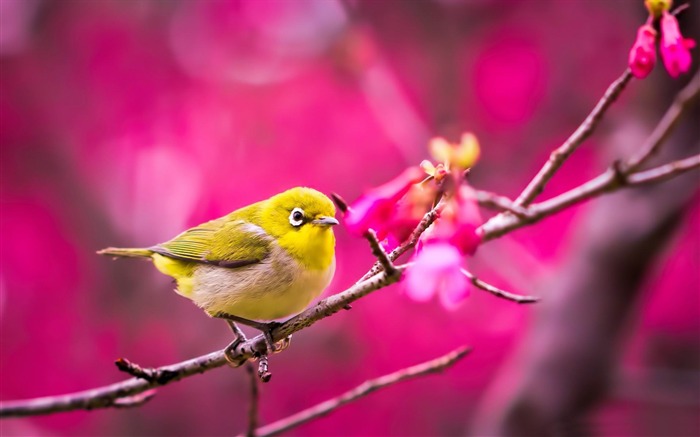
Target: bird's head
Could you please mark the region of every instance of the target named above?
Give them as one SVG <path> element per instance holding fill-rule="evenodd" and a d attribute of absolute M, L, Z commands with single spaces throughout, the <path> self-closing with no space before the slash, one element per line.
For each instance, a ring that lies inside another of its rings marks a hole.
<path fill-rule="evenodd" d="M 260 223 L 262 228 L 277 241 L 279 245 L 298 261 L 310 268 L 319 269 L 326 269 L 332 261 L 334 252 L 335 239 L 331 228 L 339 223 L 335 218 L 335 206 L 329 198 L 317 190 L 303 187 L 296 187 L 274 196 L 264 202 L 260 211 Z"/>

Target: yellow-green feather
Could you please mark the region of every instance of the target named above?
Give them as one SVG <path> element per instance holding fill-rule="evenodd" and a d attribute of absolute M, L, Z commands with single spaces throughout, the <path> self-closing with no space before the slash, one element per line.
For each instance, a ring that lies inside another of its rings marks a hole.
<path fill-rule="evenodd" d="M 334 205 L 325 195 L 313 189 L 297 187 L 260 202 L 239 209 L 225 216 L 189 229 L 167 242 L 145 249 L 121 249 L 109 248 L 101 253 L 119 256 L 150 256 L 159 271 L 177 280 L 179 293 L 187 297 L 191 296 L 195 286 L 193 278 L 196 269 L 201 263 L 234 266 L 238 263 L 248 264 L 261 261 L 270 253 L 271 245 L 275 242 L 303 267 L 317 271 L 325 271 L 333 262 L 335 240 L 332 230 L 326 226 L 318 226 L 308 222 L 298 227 L 292 226 L 289 221 L 290 212 L 295 208 L 302 208 L 309 221 L 318 217 L 332 217 L 336 214 Z"/>
<path fill-rule="evenodd" d="M 184 232 L 167 242 L 158 245 L 153 249 L 166 256 L 170 255 L 183 260 L 191 260 L 195 262 L 211 262 L 260 261 L 269 253 L 270 239 L 261 232 L 256 232 L 252 225 L 256 224 L 250 219 L 254 210 L 259 208 L 259 204 L 255 204 L 233 212 L 221 218 L 207 222 Z"/>

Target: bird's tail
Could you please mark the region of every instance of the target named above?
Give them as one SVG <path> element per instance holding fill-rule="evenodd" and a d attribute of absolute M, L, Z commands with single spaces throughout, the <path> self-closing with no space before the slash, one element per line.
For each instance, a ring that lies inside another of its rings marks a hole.
<path fill-rule="evenodd" d="M 151 250 L 142 248 L 118 248 L 110 247 L 97 251 L 97 254 L 109 256 L 122 257 L 142 257 L 149 258 L 153 253 Z"/>

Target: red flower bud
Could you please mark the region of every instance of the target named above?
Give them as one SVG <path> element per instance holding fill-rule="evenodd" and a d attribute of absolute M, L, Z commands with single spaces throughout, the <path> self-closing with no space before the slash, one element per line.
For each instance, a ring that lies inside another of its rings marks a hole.
<path fill-rule="evenodd" d="M 630 51 L 628 63 L 633 75 L 640 79 L 644 78 L 649 75 L 653 68 L 656 61 L 656 52 L 655 43 L 657 34 L 653 27 L 649 24 L 644 24 L 638 29 L 636 41 Z"/>
<path fill-rule="evenodd" d="M 661 31 L 662 35 L 661 42 L 661 54 L 664 65 L 671 77 L 676 78 L 681 74 L 686 72 L 690 69 L 691 61 L 690 49 L 695 46 L 695 42 L 691 39 L 686 39 L 681 35 L 678 23 L 676 17 L 667 12 L 664 12 L 661 19 Z"/>

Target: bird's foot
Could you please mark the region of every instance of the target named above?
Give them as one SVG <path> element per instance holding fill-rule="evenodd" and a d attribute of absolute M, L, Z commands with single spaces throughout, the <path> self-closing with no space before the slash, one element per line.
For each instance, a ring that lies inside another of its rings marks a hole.
<path fill-rule="evenodd" d="M 290 335 L 285 338 L 285 339 L 281 340 L 274 345 L 275 349 L 274 353 L 278 353 L 283 351 L 287 349 L 290 345 L 291 343 L 292 336 L 290 333 Z"/>
<path fill-rule="evenodd" d="M 265 339 L 267 353 L 271 354 L 279 352 L 285 349 L 288 345 L 283 347 L 281 344 L 282 342 L 286 341 L 286 339 L 279 342 L 275 342 L 271 332 L 282 324 L 278 322 L 269 322 L 267 323 L 259 323 L 255 328 L 261 331 Z"/>
<path fill-rule="evenodd" d="M 291 336 L 288 337 L 278 342 L 275 342 L 272 335 L 272 331 L 283 324 L 279 322 L 260 322 L 225 313 L 218 313 L 213 316 L 227 321 L 236 336 L 245 338 L 240 330 L 234 323 L 237 322 L 261 331 L 264 337 L 266 345 L 266 353 L 269 354 L 280 352 L 284 350 L 289 346 Z"/>
<path fill-rule="evenodd" d="M 224 350 L 224 356 L 227 361 L 231 367 L 240 367 L 247 360 L 244 358 L 237 357 L 235 352 L 238 345 L 247 340 L 244 333 L 238 327 L 233 321 L 227 320 L 227 324 L 228 323 L 235 337 L 235 338 Z"/>
<path fill-rule="evenodd" d="M 235 368 L 239 367 L 247 361 L 247 358 L 241 358 L 236 355 L 235 351 L 239 344 L 245 341 L 244 339 L 237 338 L 227 346 L 224 350 L 224 355 L 226 359 L 230 366 Z"/>

